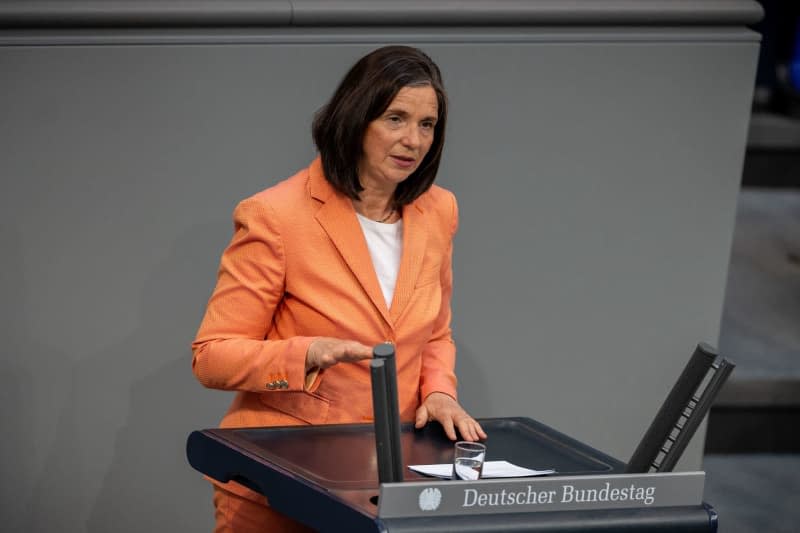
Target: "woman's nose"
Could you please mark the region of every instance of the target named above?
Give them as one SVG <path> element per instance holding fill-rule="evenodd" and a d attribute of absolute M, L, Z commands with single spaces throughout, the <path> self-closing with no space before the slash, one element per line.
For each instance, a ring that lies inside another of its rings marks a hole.
<path fill-rule="evenodd" d="M 404 136 L 402 140 L 403 144 L 409 147 L 415 148 L 420 145 L 420 134 L 416 127 L 410 126 L 406 131 Z"/>

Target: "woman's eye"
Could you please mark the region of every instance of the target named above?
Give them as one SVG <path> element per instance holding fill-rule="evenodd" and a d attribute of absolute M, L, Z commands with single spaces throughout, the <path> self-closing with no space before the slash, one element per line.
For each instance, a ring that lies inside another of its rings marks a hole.
<path fill-rule="evenodd" d="M 400 117 L 395 115 L 390 115 L 392 116 L 387 117 L 387 119 L 390 123 L 395 124 L 400 124 L 402 120 L 401 119 Z"/>

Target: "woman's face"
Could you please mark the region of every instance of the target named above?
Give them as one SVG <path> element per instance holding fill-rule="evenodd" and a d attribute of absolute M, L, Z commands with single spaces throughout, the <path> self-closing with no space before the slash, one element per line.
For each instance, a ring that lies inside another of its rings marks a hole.
<path fill-rule="evenodd" d="M 438 104 L 436 94 L 433 88 L 428 85 L 418 87 L 404 87 L 399 91 L 382 115 L 368 124 L 363 141 L 363 155 L 359 165 L 359 178 L 363 188 L 391 191 L 417 169 L 430 148 L 434 139 L 434 130 L 438 115 Z"/>

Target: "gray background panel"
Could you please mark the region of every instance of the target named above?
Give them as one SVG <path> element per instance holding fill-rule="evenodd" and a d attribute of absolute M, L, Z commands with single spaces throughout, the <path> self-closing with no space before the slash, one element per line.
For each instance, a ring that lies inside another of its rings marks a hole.
<path fill-rule="evenodd" d="M 204 389 L 191 376 L 189 347 L 213 284 L 219 256 L 231 233 L 231 212 L 237 200 L 286 177 L 314 157 L 309 121 L 348 67 L 360 55 L 384 42 L 366 29 L 323 45 L 314 29 L 301 42 L 191 45 L 8 46 L 0 48 L 0 107 L 0 242 L 5 264 L 0 277 L 2 332 L 2 469 L 4 476 L 0 510 L 9 531 L 191 531 L 211 528 L 210 488 L 185 462 L 183 444 L 190 430 L 216 425 L 232 395 Z M 616 39 L 511 38 L 496 31 L 495 43 L 469 44 L 469 31 L 451 43 L 406 39 L 427 49 L 442 67 L 453 105 L 440 181 L 459 196 L 462 218 L 455 251 L 455 330 L 462 401 L 476 416 L 532 416 L 625 461 L 698 340 L 716 343 L 757 50 L 757 36 L 744 32 L 688 40 L 627 38 L 621 29 Z M 687 452 L 684 468 L 699 465 L 702 433 Z"/>
<path fill-rule="evenodd" d="M 410 26 L 415 25 L 605 25 L 622 24 L 651 25 L 720 25 L 749 24 L 759 21 L 764 11 L 754 0 L 406 0 L 227 0 L 223 2 L 212 0 L 72 0 L 55 2 L 51 0 L 8 0 L 0 4 L 0 27 L 164 27 L 209 26 L 216 27 L 366 25 Z"/>

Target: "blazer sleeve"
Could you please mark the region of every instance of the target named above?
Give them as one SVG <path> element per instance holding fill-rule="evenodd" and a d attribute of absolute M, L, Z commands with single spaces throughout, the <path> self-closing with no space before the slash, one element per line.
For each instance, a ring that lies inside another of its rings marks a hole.
<path fill-rule="evenodd" d="M 285 390 L 303 390 L 305 379 L 305 358 L 312 337 L 293 337 L 283 340 L 266 340 L 272 323 L 274 313 L 284 294 L 286 260 L 275 214 L 266 201 L 253 197 L 241 202 L 234 211 L 234 234 L 221 259 L 217 282 L 193 345 L 193 373 L 204 386 L 217 389 L 262 392 L 273 389 L 277 382 Z"/>
<path fill-rule="evenodd" d="M 440 273 L 441 279 L 441 301 L 440 310 L 435 320 L 430 340 L 422 348 L 422 367 L 420 389 L 420 394 L 422 402 L 431 392 L 442 392 L 457 399 L 457 380 L 454 372 L 456 351 L 455 345 L 452 338 L 451 323 L 452 269 L 452 255 L 453 241 L 458 225 L 458 209 L 455 196 L 448 192 L 449 201 L 449 207 L 447 231 L 446 247 Z"/>

